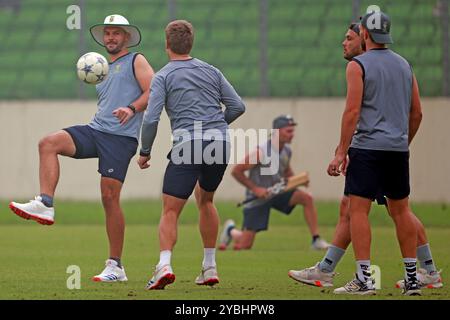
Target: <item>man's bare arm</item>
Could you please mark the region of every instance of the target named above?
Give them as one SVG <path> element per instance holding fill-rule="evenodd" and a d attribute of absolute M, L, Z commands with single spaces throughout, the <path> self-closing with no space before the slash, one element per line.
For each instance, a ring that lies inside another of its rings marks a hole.
<path fill-rule="evenodd" d="M 140 87 L 143 92 L 141 96 L 136 100 L 132 103 L 136 108 L 136 112 L 144 112 L 147 106 L 150 90 L 150 84 L 154 74 L 154 72 L 151 66 L 148 62 L 143 55 L 137 55 L 134 62 L 135 75 Z"/>
<path fill-rule="evenodd" d="M 340 141 L 336 150 L 335 157 L 329 165 L 327 171 L 330 176 L 339 176 L 341 172 L 341 167 L 344 161 L 360 116 L 363 94 L 364 83 L 363 82 L 363 72 L 361 67 L 356 61 L 351 61 L 347 66 L 346 74 L 347 82 L 347 89 L 346 106 L 342 116 Z"/>
<path fill-rule="evenodd" d="M 422 110 L 421 106 L 420 95 L 417 81 L 415 76 L 413 74 L 413 81 L 411 101 L 411 107 L 409 119 L 409 136 L 408 143 L 411 143 L 419 128 L 422 118 Z"/>

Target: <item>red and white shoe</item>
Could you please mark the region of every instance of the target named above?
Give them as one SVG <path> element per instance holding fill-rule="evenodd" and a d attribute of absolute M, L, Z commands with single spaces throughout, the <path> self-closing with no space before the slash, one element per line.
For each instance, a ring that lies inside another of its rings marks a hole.
<path fill-rule="evenodd" d="M 24 204 L 13 202 L 9 203 L 9 208 L 17 215 L 24 219 L 30 219 L 35 221 L 43 225 L 52 225 L 54 222 L 54 217 L 55 213 L 53 207 L 47 207 L 42 203 L 42 199 L 40 196 L 36 196 L 34 200 L 30 200 L 29 202 Z"/>
<path fill-rule="evenodd" d="M 419 287 L 422 288 L 435 289 L 444 287 L 443 286 L 442 279 L 440 275 L 441 271 L 437 271 L 432 274 L 428 274 L 426 270 L 420 267 L 417 271 L 417 278 Z M 404 280 L 400 280 L 395 284 L 396 288 L 403 289 L 404 289 L 404 285 L 405 281 Z"/>
<path fill-rule="evenodd" d="M 319 262 L 315 266 L 308 268 L 300 270 L 291 270 L 288 272 L 288 276 L 293 279 L 302 283 L 319 287 L 333 287 L 333 278 L 337 274 L 333 272 L 329 273 L 322 272 L 319 267 Z"/>
<path fill-rule="evenodd" d="M 219 283 L 219 279 L 216 267 L 209 267 L 205 269 L 202 269 L 201 274 L 196 278 L 195 283 L 198 285 L 205 285 L 212 286 L 218 283 Z"/>
<path fill-rule="evenodd" d="M 234 227 L 235 229 L 235 222 L 231 219 L 229 219 L 225 221 L 222 232 L 220 236 L 218 249 L 221 250 L 226 250 L 229 244 L 231 243 L 232 239 L 230 232 Z"/>
<path fill-rule="evenodd" d="M 150 290 L 160 290 L 164 289 L 166 285 L 172 284 L 175 280 L 175 276 L 172 269 L 170 265 L 164 265 L 158 269 L 158 265 L 155 269 L 153 276 L 149 281 L 146 286 L 145 289 Z"/>
<path fill-rule="evenodd" d="M 107 259 L 105 263 L 106 265 L 105 269 L 102 272 L 102 273 L 93 277 L 92 280 L 96 282 L 121 282 L 128 281 L 127 277 L 126 276 L 124 267 L 118 267 L 118 265 L 116 261 L 111 259 Z"/>

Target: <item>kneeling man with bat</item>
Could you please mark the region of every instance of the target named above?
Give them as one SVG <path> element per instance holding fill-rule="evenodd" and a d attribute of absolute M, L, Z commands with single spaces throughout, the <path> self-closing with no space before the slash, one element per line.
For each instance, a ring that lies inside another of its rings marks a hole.
<path fill-rule="evenodd" d="M 285 214 L 290 214 L 298 203 L 303 206 L 305 218 L 312 236 L 312 248 L 318 250 L 327 249 L 329 244 L 319 236 L 317 221 L 317 213 L 312 195 L 296 187 L 309 184 L 309 175 L 305 172 L 294 176 L 290 163 L 292 152 L 289 145 L 293 139 L 296 124 L 290 115 L 281 115 L 273 120 L 273 126 L 274 132 L 268 141 L 258 146 L 256 150 L 246 155 L 242 163 L 235 165 L 232 171 L 233 178 L 246 187 L 246 199 L 237 206 L 243 206 L 244 221 L 242 230 L 237 229 L 233 220 L 226 220 L 220 239 L 219 249 L 224 250 L 234 240 L 234 249 L 251 249 L 257 232 L 267 230 L 271 208 L 273 208 Z M 249 171 L 248 177 L 244 172 Z"/>

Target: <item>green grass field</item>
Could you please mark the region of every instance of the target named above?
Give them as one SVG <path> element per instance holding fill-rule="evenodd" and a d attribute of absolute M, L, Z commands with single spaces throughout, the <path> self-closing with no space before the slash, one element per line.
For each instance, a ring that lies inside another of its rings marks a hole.
<path fill-rule="evenodd" d="M 330 289 L 323 289 L 301 285 L 287 277 L 287 270 L 311 266 L 321 259 L 323 253 L 310 250 L 310 237 L 303 218 L 301 209 L 297 208 L 290 217 L 273 212 L 269 231 L 259 234 L 254 249 L 249 251 L 228 251 L 216 253 L 221 283 L 213 288 L 195 286 L 194 281 L 200 270 L 203 252 L 197 225 L 197 214 L 194 206 L 190 203 L 184 211 L 180 222 L 178 242 L 173 255 L 172 264 L 178 280 L 164 291 L 145 291 L 144 287 L 159 257 L 157 231 L 161 205 L 156 201 L 130 201 L 123 204 L 127 221 L 126 239 L 123 259 L 129 282 L 115 284 L 93 283 L 90 278 L 101 271 L 108 251 L 102 208 L 99 203 L 81 202 L 57 202 L 56 224 L 50 227 L 21 219 L 10 212 L 6 202 L 0 202 L 0 238 L 2 263 L 0 263 L 0 299 L 181 299 L 185 300 L 210 299 L 322 299 L 350 299 L 333 295 Z M 394 286 L 395 282 L 403 276 L 402 263 L 393 225 L 382 207 L 374 206 L 371 215 L 373 237 L 372 248 L 372 263 L 381 267 L 381 291 L 373 298 L 350 297 L 354 299 L 405 299 Z M 414 204 L 413 209 L 425 224 L 435 260 L 440 269 L 445 283 L 449 276 L 450 208 L 442 204 Z M 321 233 L 326 239 L 331 240 L 337 218 L 338 203 L 317 203 Z M 335 285 L 340 285 L 351 279 L 354 269 L 353 252 L 350 248 L 338 267 Z M 81 290 L 68 290 L 65 283 L 70 275 L 65 271 L 69 265 L 78 265 L 81 269 Z M 241 214 L 231 203 L 218 203 L 222 220 L 232 217 L 239 223 L 242 219 Z M 423 297 L 411 297 L 407 299 L 450 299 L 450 291 L 447 284 L 442 290 L 423 290 Z"/>

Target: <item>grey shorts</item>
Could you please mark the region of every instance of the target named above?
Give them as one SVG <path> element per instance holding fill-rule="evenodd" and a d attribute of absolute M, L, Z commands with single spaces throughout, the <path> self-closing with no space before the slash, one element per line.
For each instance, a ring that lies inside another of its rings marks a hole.
<path fill-rule="evenodd" d="M 257 232 L 267 230 L 268 228 L 270 214 L 270 210 L 273 208 L 287 215 L 291 213 L 295 207 L 295 205 L 291 206 L 289 203 L 292 196 L 296 190 L 293 190 L 288 192 L 278 195 L 264 203 L 260 205 L 249 208 L 244 208 L 243 212 L 244 216 L 243 226 L 242 230 L 249 230 Z"/>

